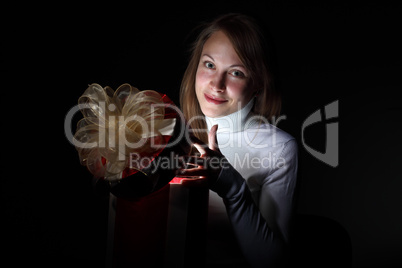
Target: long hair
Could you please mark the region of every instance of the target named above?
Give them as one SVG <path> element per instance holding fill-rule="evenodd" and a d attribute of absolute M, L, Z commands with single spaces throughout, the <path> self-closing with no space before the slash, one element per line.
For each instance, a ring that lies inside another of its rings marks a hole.
<path fill-rule="evenodd" d="M 260 29 L 252 18 L 241 14 L 227 14 L 217 18 L 211 22 L 205 25 L 192 47 L 192 51 L 189 63 L 183 77 L 180 92 L 180 104 L 186 120 L 189 121 L 196 137 L 207 143 L 206 122 L 197 99 L 195 89 L 195 82 L 196 74 L 204 44 L 214 32 L 221 31 L 228 37 L 240 59 L 250 75 L 250 86 L 256 89 L 258 97 L 256 99 L 252 110 L 255 114 L 263 116 L 268 119 L 274 116 L 278 116 L 281 108 L 281 99 L 274 87 L 271 73 L 269 69 L 265 40 Z"/>

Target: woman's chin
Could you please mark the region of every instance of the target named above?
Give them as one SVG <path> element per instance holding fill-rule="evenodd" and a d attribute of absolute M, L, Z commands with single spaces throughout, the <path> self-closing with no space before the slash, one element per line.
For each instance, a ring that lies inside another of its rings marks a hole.
<path fill-rule="evenodd" d="M 216 111 L 209 109 L 204 109 L 206 110 L 202 110 L 203 114 L 208 117 L 213 118 L 217 118 L 222 117 L 225 115 L 220 111 Z"/>

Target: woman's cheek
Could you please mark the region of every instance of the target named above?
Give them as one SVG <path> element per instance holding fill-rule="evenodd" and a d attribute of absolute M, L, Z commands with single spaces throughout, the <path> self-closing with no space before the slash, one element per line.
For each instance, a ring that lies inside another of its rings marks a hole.
<path fill-rule="evenodd" d="M 236 96 L 240 96 L 244 95 L 245 91 L 247 87 L 247 83 L 243 80 L 228 80 L 227 83 L 228 94 L 234 95 Z"/>
<path fill-rule="evenodd" d="M 196 74 L 196 87 L 202 86 L 208 82 L 208 78 L 209 76 L 207 72 L 200 70 L 198 70 Z"/>

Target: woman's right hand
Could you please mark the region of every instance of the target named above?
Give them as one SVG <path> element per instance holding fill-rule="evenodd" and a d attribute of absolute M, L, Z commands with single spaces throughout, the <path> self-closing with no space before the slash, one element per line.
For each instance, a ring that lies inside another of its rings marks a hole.
<path fill-rule="evenodd" d="M 194 179 L 200 179 L 202 178 L 207 179 L 209 185 L 211 185 L 217 180 L 225 162 L 228 162 L 219 149 L 216 134 L 219 125 L 214 125 L 211 129 L 208 135 L 208 145 L 199 140 L 194 143 L 193 144 L 200 154 L 200 156 L 191 156 L 186 159 L 186 167 L 177 170 L 177 177 L 182 177 Z"/>

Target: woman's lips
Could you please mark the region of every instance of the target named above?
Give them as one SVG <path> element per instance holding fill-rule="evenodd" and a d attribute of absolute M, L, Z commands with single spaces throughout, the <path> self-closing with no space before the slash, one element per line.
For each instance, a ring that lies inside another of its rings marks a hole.
<path fill-rule="evenodd" d="M 218 104 L 222 104 L 226 102 L 227 102 L 227 100 L 209 95 L 204 93 L 204 96 L 207 101 L 207 102 L 212 103 L 218 105 Z"/>

